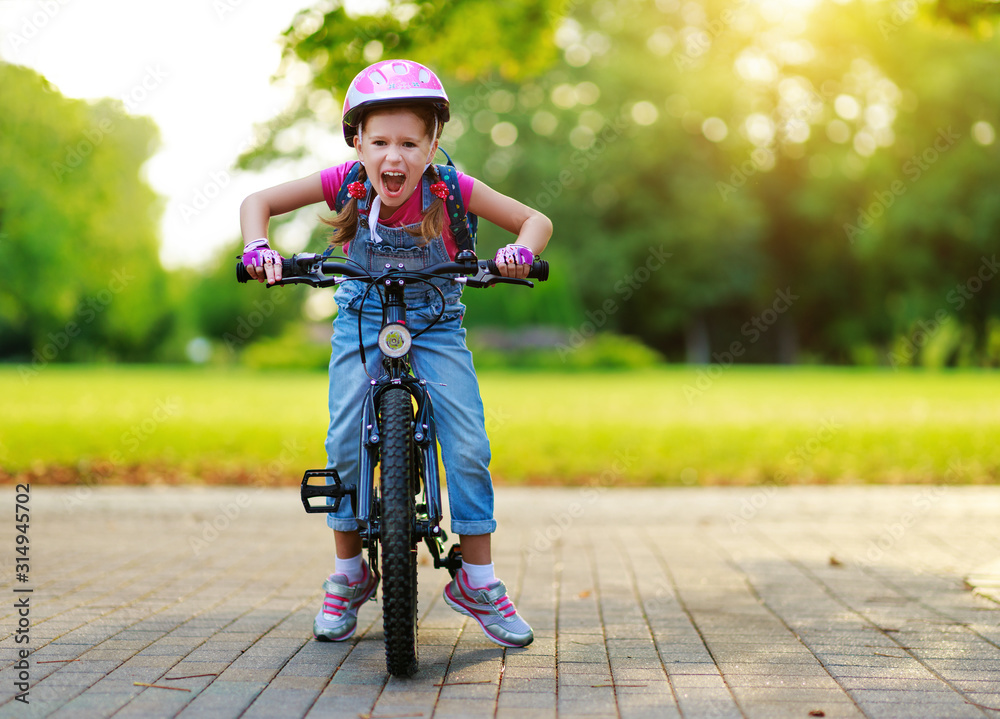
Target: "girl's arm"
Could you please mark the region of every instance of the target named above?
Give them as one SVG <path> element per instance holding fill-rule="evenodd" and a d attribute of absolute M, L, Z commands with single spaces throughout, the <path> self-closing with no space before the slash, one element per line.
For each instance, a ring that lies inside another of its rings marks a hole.
<path fill-rule="evenodd" d="M 516 242 L 529 248 L 536 257 L 544 250 L 552 233 L 553 227 L 548 217 L 512 198 L 494 190 L 477 179 L 472 190 L 468 210 L 477 215 L 516 235 Z M 528 266 L 498 265 L 502 275 L 523 278 L 527 276 Z"/>
<path fill-rule="evenodd" d="M 274 216 L 281 215 L 307 205 L 325 201 L 320 172 L 304 178 L 284 183 L 249 195 L 241 204 L 240 213 L 241 230 L 245 244 L 257 239 L 267 238 L 269 219 Z M 263 268 L 247 267 L 248 273 L 255 279 L 271 283 L 281 279 L 281 265 L 267 265 Z"/>

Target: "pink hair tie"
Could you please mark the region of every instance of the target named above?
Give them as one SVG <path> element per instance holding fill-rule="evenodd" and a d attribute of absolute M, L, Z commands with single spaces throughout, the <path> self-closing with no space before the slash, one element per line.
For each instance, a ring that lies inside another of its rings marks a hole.
<path fill-rule="evenodd" d="M 367 191 L 363 183 L 356 181 L 350 184 L 349 184 L 347 189 L 350 197 L 356 199 L 364 199 L 367 195 Z"/>
<path fill-rule="evenodd" d="M 434 195 L 443 200 L 446 200 L 449 194 L 448 187 L 444 181 L 440 181 L 430 185 L 430 190 Z"/>

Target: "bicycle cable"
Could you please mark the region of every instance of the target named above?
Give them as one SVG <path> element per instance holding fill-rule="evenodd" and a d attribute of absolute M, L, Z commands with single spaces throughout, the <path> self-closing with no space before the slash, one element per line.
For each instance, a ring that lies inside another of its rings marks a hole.
<path fill-rule="evenodd" d="M 445 313 L 445 301 L 443 292 L 439 286 L 432 282 L 435 276 L 415 271 L 397 271 L 373 277 L 369 273 L 370 283 L 362 297 L 358 312 L 358 332 L 360 357 L 367 376 L 372 380 L 376 380 L 368 370 L 362 335 L 362 321 L 364 306 L 373 287 L 377 289 L 382 309 L 382 324 L 386 322 L 386 302 L 383 289 L 380 283 L 383 278 L 390 277 L 394 279 L 409 279 L 427 285 L 436 292 L 440 301 L 440 309 L 427 326 L 411 334 L 411 339 L 418 337 L 438 323 Z"/>

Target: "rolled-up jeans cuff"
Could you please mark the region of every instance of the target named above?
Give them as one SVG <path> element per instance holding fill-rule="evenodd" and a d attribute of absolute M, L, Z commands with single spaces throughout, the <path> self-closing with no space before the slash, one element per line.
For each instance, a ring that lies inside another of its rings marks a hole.
<path fill-rule="evenodd" d="M 327 523 L 330 528 L 336 531 L 350 532 L 354 531 L 358 531 L 358 524 L 356 518 L 340 518 L 329 514 L 327 517 Z"/>
<path fill-rule="evenodd" d="M 470 521 L 453 519 L 451 522 L 451 529 L 453 534 L 464 535 L 478 535 L 495 533 L 498 523 L 494 520 L 476 520 Z"/>

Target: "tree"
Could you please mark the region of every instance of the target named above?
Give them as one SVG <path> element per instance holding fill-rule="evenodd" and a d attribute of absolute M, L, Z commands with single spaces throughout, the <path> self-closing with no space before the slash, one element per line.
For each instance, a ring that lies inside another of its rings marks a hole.
<path fill-rule="evenodd" d="M 454 116 L 443 139 L 464 169 L 552 216 L 557 232 L 549 256 L 563 260 L 578 280 L 574 293 L 582 305 L 574 325 L 634 333 L 672 357 L 706 361 L 737 343 L 748 360 L 811 358 L 837 362 L 894 362 L 897 348 L 927 335 L 928 323 L 942 311 L 956 331 L 933 330 L 934 342 L 910 352 L 910 361 L 993 362 L 1000 339 L 997 287 L 985 281 L 998 224 L 996 133 L 1000 88 L 991 78 L 1000 47 L 990 31 L 995 6 L 975 0 L 939 0 L 934 3 L 776 3 L 595 0 L 545 5 L 543 33 L 519 3 L 504 14 L 500 48 L 477 33 L 477 2 L 393 4 L 382 14 L 355 18 L 338 9 L 299 23 L 288 32 L 285 71 L 310 77 L 293 112 L 272 128 L 272 139 L 293 137 L 288 127 L 313 111 L 337 121 L 338 97 L 358 69 L 382 56 L 403 55 L 431 63 L 445 74 Z M 250 167 L 277 153 L 273 140 L 243 159 Z M 982 286 L 965 298 L 962 282 Z M 532 65 L 515 60 L 539 49 Z M 487 229 L 484 244 L 496 242 Z"/>
<path fill-rule="evenodd" d="M 139 173 L 156 146 L 159 134 L 150 119 L 129 117 L 118 102 L 107 100 L 93 103 L 65 98 L 37 73 L 27 69 L 0 62 L 0 168 L 0 244 L 10 269 L 0 286 L 0 357 L 30 360 L 25 372 L 34 372 L 49 362 L 71 359 L 131 359 L 147 357 L 170 327 L 170 309 L 165 305 L 166 275 L 158 262 L 157 221 L 161 203 Z"/>
<path fill-rule="evenodd" d="M 296 75 L 305 81 L 291 107 L 268 125 L 267 140 L 241 157 L 239 167 L 256 168 L 280 156 L 300 156 L 306 148 L 293 140 L 276 145 L 277 138 L 294 125 L 306 125 L 315 118 L 337 121 L 344 91 L 358 72 L 381 58 L 404 57 L 445 70 L 457 79 L 473 82 L 497 73 L 504 78 L 517 79 L 531 76 L 544 70 L 555 57 L 552 36 L 567 7 L 577 4 L 568 0 L 514 0 L 500 4 L 486 0 L 418 0 L 414 2 L 389 0 L 377 14 L 350 14 L 340 1 L 324 12 L 317 7 L 300 12 L 286 32 L 280 76 Z"/>

